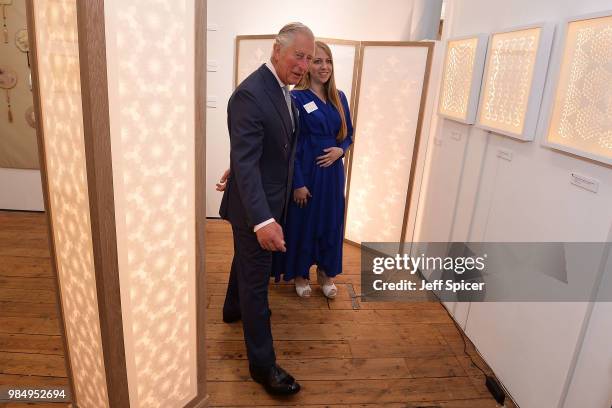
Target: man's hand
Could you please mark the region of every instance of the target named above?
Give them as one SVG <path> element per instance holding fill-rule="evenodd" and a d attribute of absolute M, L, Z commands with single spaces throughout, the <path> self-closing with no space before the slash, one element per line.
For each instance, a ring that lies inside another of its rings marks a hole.
<path fill-rule="evenodd" d="M 298 188 L 294 190 L 294 194 L 293 195 L 295 203 L 301 208 L 302 208 L 306 205 L 309 198 L 312 197 L 307 187 L 303 186 L 305 187 Z"/>
<path fill-rule="evenodd" d="M 316 157 L 316 164 L 322 167 L 328 167 L 332 165 L 335 161 L 341 157 L 344 153 L 343 149 L 336 147 L 331 147 L 323 150 L 327 154 Z"/>
<path fill-rule="evenodd" d="M 270 251 L 277 251 L 286 252 L 284 237 L 282 227 L 276 222 L 272 222 L 259 229 L 255 232 L 259 243 L 263 249 Z"/>
<path fill-rule="evenodd" d="M 230 169 L 227 169 L 223 174 L 219 181 L 216 185 L 216 190 L 222 192 L 225 190 L 227 181 L 229 179 L 230 173 Z"/>

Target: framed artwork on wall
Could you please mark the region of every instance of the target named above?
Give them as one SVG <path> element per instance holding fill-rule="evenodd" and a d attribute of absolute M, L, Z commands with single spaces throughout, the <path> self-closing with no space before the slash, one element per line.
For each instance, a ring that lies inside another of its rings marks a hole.
<path fill-rule="evenodd" d="M 477 119 L 477 127 L 525 141 L 530 141 L 534 139 L 540 108 L 554 31 L 554 25 L 541 23 L 504 30 L 490 34 Z"/>
<path fill-rule="evenodd" d="M 546 132 L 543 139 L 544 145 L 593 160 L 612 165 L 612 10 L 610 11 L 570 18 L 563 23 L 560 43 L 563 47 L 557 64 L 556 83 Z"/>
<path fill-rule="evenodd" d="M 446 118 L 470 125 L 475 122 L 487 47 L 488 35 L 483 34 L 468 36 L 450 39 L 447 42 L 438 108 L 438 114 Z"/>
<path fill-rule="evenodd" d="M 244 80 L 248 76 L 263 64 L 270 60 L 274 40 L 276 36 L 273 34 L 267 34 L 263 35 L 240 35 L 236 37 L 235 62 L 234 88 Z"/>

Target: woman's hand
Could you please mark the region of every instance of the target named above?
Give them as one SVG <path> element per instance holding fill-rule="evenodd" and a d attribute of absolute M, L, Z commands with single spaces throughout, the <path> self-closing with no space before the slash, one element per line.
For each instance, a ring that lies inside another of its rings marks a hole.
<path fill-rule="evenodd" d="M 328 167 L 332 165 L 335 161 L 341 157 L 344 153 L 343 149 L 336 147 L 331 147 L 323 150 L 327 154 L 316 157 L 316 163 L 321 167 Z"/>
<path fill-rule="evenodd" d="M 302 187 L 294 190 L 293 197 L 294 197 L 294 201 L 298 206 L 298 207 L 302 208 L 306 205 L 309 198 L 312 197 L 307 187 Z"/>
<path fill-rule="evenodd" d="M 218 183 L 216 183 L 216 190 L 222 192 L 225 190 L 227 181 L 229 179 L 230 175 L 230 169 L 227 169 L 223 174 Z"/>

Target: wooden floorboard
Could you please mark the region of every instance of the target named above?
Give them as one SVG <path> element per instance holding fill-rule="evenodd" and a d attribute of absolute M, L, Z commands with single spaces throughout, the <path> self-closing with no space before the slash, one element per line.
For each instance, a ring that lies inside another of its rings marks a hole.
<path fill-rule="evenodd" d="M 249 376 L 241 323 L 224 324 L 221 315 L 231 261 L 231 229 L 223 221 L 209 221 L 207 225 L 207 339 L 208 361 L 207 372 L 211 406 L 250 406 L 371 407 L 385 406 L 409 408 L 494 408 L 496 404 L 484 386 L 484 377 L 463 352 L 463 340 L 443 307 L 438 302 L 366 302 L 351 298 L 351 289 L 357 296 L 361 294 L 359 249 L 345 245 L 342 275 L 336 278 L 339 290 L 336 300 L 326 300 L 317 285 L 314 267 L 310 272 L 314 296 L 306 299 L 298 298 L 291 283 L 271 281 L 269 293 L 273 334 L 278 363 L 297 378 L 303 390 L 292 398 L 271 398 Z M 475 354 L 473 346 L 469 345 L 468 352 Z M 479 366 L 484 361 L 475 358 Z"/>
<path fill-rule="evenodd" d="M 312 360 L 321 359 L 349 358 L 353 356 L 350 348 L 349 341 L 284 341 L 275 343 L 275 351 L 277 358 L 285 360 L 292 359 L 299 359 L 308 358 Z M 244 340 L 224 340 L 220 341 L 207 339 L 207 354 L 209 361 L 220 359 L 223 360 L 247 360 Z"/>
<path fill-rule="evenodd" d="M 0 276 L 5 277 L 9 277 L 13 276 L 20 277 L 46 277 L 53 278 L 50 260 L 30 257 L 0 256 Z"/>
<path fill-rule="evenodd" d="M 244 406 L 263 405 L 272 405 L 287 406 L 289 402 L 302 405 L 315 404 L 325 404 L 331 402 L 338 404 L 377 404 L 440 401 L 458 399 L 476 399 L 481 398 L 478 392 L 468 377 L 448 377 L 444 378 L 386 379 L 331 381 L 326 380 L 310 381 L 312 380 L 300 381 L 303 391 L 292 397 L 281 398 L 269 396 L 262 392 L 261 386 L 251 381 L 208 381 L 211 405 L 215 406 L 232 405 Z"/>
<path fill-rule="evenodd" d="M 22 318 L 31 317 L 38 317 L 49 318 L 57 316 L 57 303 L 28 303 L 5 301 L 0 301 L 0 317 L 18 317 Z"/>
<path fill-rule="evenodd" d="M 21 334 L 14 334 L 0 333 L 0 350 L 7 352 L 37 354 L 50 354 L 63 356 L 63 347 L 61 335 L 43 335 Z"/>
<path fill-rule="evenodd" d="M 284 400 L 284 406 L 291 407 L 301 407 L 305 406 L 309 408 L 374 408 L 383 406 L 386 408 L 498 408 L 499 406 L 489 398 L 483 398 L 481 399 L 455 400 L 449 401 L 430 401 L 425 403 L 419 402 L 383 403 L 365 404 L 338 404 L 334 403 L 318 404 L 308 404 L 289 399 Z M 278 405 L 258 405 L 258 408 L 265 408 L 278 407 Z M 237 406 L 226 406 L 229 408 L 236 408 Z"/>
<path fill-rule="evenodd" d="M 65 377 L 66 375 L 64 359 L 62 355 L 42 354 L 37 354 L 10 352 L 0 352 L 0 366 L 3 374 L 22 375 L 29 375 L 53 377 Z"/>
<path fill-rule="evenodd" d="M 443 307 L 436 302 L 366 302 L 350 297 L 361 293 L 359 249 L 345 245 L 343 265 L 344 273 L 337 278 L 339 292 L 336 300 L 325 299 L 316 283 L 316 274 L 312 268 L 313 296 L 307 299 L 297 298 L 292 283 L 271 281 L 269 298 L 272 311 L 272 325 L 278 362 L 297 378 L 304 390 L 292 398 L 277 398 L 266 395 L 261 386 L 250 380 L 241 323 L 226 324 L 220 319 L 232 254 L 232 230 L 224 221 L 208 220 L 206 241 L 207 311 L 206 341 L 208 358 L 207 372 L 210 406 L 244 406 L 373 407 L 384 406 L 410 408 L 487 408 L 496 406 L 485 387 L 482 373 L 464 352 L 464 341 Z M 56 295 L 47 240 L 46 218 L 43 213 L 0 212 L 0 384 L 43 386 L 67 386 L 62 340 L 56 306 Z M 467 351 L 483 370 L 491 372 L 468 341 Z M 30 404 L 37 407 L 65 407 L 67 404 Z M 4 405 L 8 407 L 31 406 L 21 403 Z"/>
<path fill-rule="evenodd" d="M 278 358 L 279 364 L 297 378 L 301 380 L 323 380 L 332 381 L 355 380 L 396 379 L 425 378 L 463 377 L 468 376 L 455 356 L 436 358 L 406 359 L 402 357 L 372 358 L 341 358 L 336 355 L 332 358 L 320 359 L 313 359 L 306 355 L 299 359 L 288 359 Z M 250 379 L 247 365 L 242 360 L 211 360 L 209 362 L 210 381 L 246 381 Z"/>
<path fill-rule="evenodd" d="M 0 211 L 0 385 L 20 387 L 46 387 L 59 386 L 67 388 L 69 383 L 67 377 L 62 339 L 58 318 L 56 284 L 52 273 L 45 213 L 10 212 Z M 6 408 L 20 407 L 53 408 L 68 407 L 67 403 L 28 403 L 18 402 L 1 404 Z"/>

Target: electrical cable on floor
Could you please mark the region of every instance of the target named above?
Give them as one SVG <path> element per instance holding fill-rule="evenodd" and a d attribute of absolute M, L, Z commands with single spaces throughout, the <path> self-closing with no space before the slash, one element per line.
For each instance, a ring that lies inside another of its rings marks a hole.
<path fill-rule="evenodd" d="M 459 333 L 463 341 L 464 345 L 463 353 L 468 356 L 471 362 L 485 377 L 485 385 L 496 401 L 500 404 L 501 408 L 505 408 L 505 398 L 508 393 L 504 386 L 495 379 L 495 377 L 488 375 L 475 361 L 471 354 L 467 353 L 467 340 L 464 331 L 446 308 L 445 306 L 444 309 Z M 468 307 L 468 311 L 466 317 L 466 325 L 468 320 L 471 309 L 471 301 Z"/>
<path fill-rule="evenodd" d="M 446 308 L 444 308 L 444 309 L 456 328 L 460 335 L 462 339 L 464 344 L 464 348 L 463 351 L 466 356 L 470 358 L 470 360 L 475 367 L 486 377 L 487 375 L 485 371 L 477 364 L 476 363 L 472 356 L 467 351 L 467 344 L 466 337 L 462 329 Z M 468 317 L 469 315 L 469 308 L 468 310 Z M 467 318 L 466 316 L 466 320 L 467 322 Z"/>

